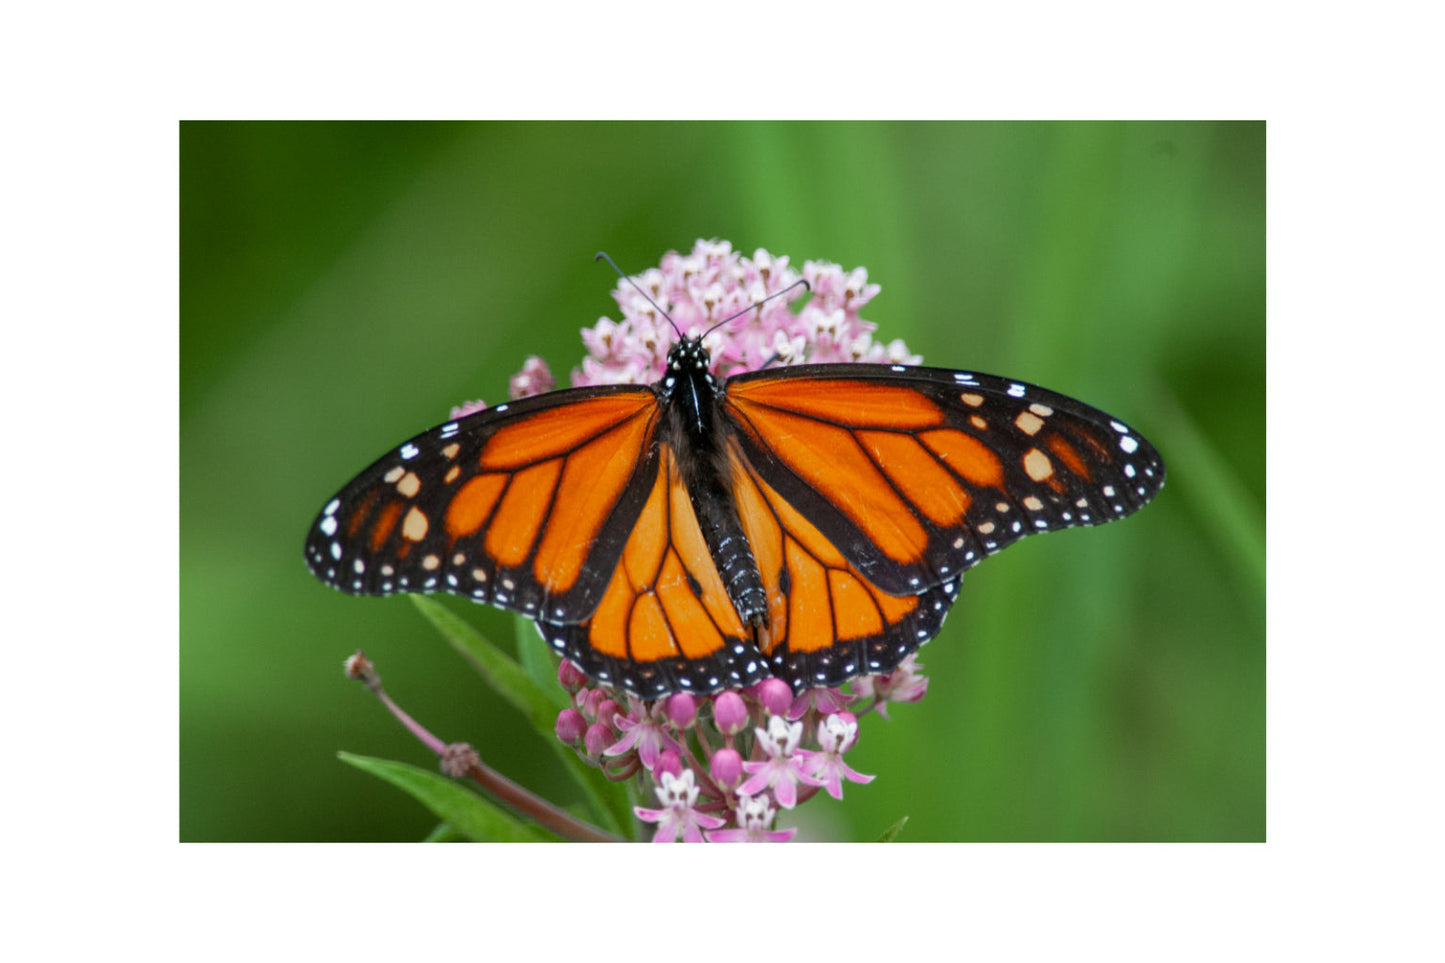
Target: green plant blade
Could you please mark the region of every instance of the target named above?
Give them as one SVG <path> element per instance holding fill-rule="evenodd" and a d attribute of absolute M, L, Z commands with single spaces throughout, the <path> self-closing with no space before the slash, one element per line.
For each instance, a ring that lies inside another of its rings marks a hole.
<path fill-rule="evenodd" d="M 539 733 L 549 734 L 554 731 L 557 713 L 568 706 L 561 688 L 548 690 L 534 682 L 517 662 L 490 642 L 473 627 L 436 601 L 422 595 L 411 595 L 411 599 L 426 617 L 459 653 L 471 663 L 495 691 L 523 714 Z"/>
<path fill-rule="evenodd" d="M 420 802 L 457 832 L 476 842 L 538 842 L 553 841 L 551 836 L 520 821 L 505 811 L 446 777 L 399 762 L 339 752 L 338 757 L 342 761 L 378 777 L 404 791 Z"/>
<path fill-rule="evenodd" d="M 1166 418 L 1174 457 L 1176 486 L 1183 492 L 1195 514 L 1204 522 L 1201 529 L 1212 538 L 1222 555 L 1230 561 L 1245 585 L 1254 592 L 1256 604 L 1263 605 L 1266 587 L 1266 529 L 1263 510 L 1230 468 L 1227 460 L 1174 397 L 1164 388 L 1156 386 L 1154 393 L 1155 403 Z"/>
<path fill-rule="evenodd" d="M 877 842 L 895 842 L 909 820 L 909 816 L 904 816 L 889 828 L 878 838 Z"/>
<path fill-rule="evenodd" d="M 535 681 L 519 663 L 489 641 L 471 625 L 437 602 L 424 596 L 413 595 L 411 600 L 459 653 L 471 663 L 494 690 L 522 713 L 532 727 L 556 753 L 582 790 L 600 827 L 617 835 L 630 835 L 634 823 L 625 788 L 606 779 L 602 773 L 583 762 L 572 749 L 557 740 L 555 730 L 557 714 L 569 706 L 566 697 L 554 679 L 550 685 Z"/>
<path fill-rule="evenodd" d="M 555 690 L 557 686 L 557 673 L 556 658 L 531 619 L 519 614 L 514 618 L 514 632 L 519 663 L 529 678 L 545 689 Z"/>
<path fill-rule="evenodd" d="M 447 822 L 440 822 L 422 842 L 467 842 L 467 837 L 460 833 Z"/>

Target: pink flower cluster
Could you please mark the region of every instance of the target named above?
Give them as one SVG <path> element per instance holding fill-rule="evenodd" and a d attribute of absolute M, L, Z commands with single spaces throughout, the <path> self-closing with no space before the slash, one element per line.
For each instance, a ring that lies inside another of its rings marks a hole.
<path fill-rule="evenodd" d="M 766 364 L 846 362 L 918 364 L 921 358 L 909 352 L 902 339 L 883 344 L 872 340 L 877 326 L 861 317 L 860 312 L 880 290 L 861 266 L 847 273 L 835 262 L 806 261 L 800 274 L 786 258 L 760 249 L 750 258 L 737 254 L 728 241 L 698 241 L 689 254 L 667 253 L 662 262 L 632 279 L 667 313 L 686 336 L 697 336 L 717 323 L 742 312 L 748 313 L 706 335 L 703 342 L 712 357 L 712 373 L 727 376 L 755 370 Z M 663 376 L 668 349 L 678 340 L 669 322 L 627 281 L 620 278 L 613 295 L 622 311 L 620 322 L 603 316 L 594 327 L 581 330 L 588 354 L 570 376 L 572 387 L 620 383 L 651 384 Z M 554 381 L 543 359 L 532 355 L 510 385 L 513 400 L 550 389 Z M 809 282 L 810 295 L 802 288 L 748 311 L 751 306 L 795 284 L 801 278 Z M 795 302 L 807 296 L 800 310 L 794 310 Z"/>
<path fill-rule="evenodd" d="M 784 681 L 771 678 L 749 688 L 703 697 L 682 693 L 651 703 L 588 684 L 586 676 L 571 662 L 562 662 L 558 679 L 572 696 L 572 706 L 557 716 L 557 737 L 614 780 L 647 779 L 654 788 L 660 807 L 634 807 L 637 817 L 656 826 L 653 841 L 788 841 L 797 830 L 772 826 L 780 810 L 791 810 L 823 790 L 841 800 L 844 782 L 867 784 L 875 777 L 856 772 L 842 758 L 858 741 L 858 718 L 889 701 L 918 702 L 928 687 L 912 655 L 892 673 L 840 687 L 812 689 L 795 696 Z M 615 700 L 626 698 L 626 709 Z"/>

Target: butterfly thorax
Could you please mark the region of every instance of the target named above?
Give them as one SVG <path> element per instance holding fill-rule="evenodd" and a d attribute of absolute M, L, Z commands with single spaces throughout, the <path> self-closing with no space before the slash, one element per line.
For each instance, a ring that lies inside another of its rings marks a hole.
<path fill-rule="evenodd" d="M 684 339 L 669 351 L 667 372 L 656 387 L 665 420 L 659 440 L 670 446 L 700 527 L 736 611 L 744 622 L 766 624 L 767 599 L 756 559 L 740 522 L 726 452 L 729 443 L 727 421 L 717 415 L 722 383 L 709 372 L 710 355 L 699 339 Z"/>

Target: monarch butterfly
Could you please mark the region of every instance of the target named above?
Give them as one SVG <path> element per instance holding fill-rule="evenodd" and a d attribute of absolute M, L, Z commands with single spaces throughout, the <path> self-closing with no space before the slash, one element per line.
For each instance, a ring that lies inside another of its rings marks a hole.
<path fill-rule="evenodd" d="M 1165 466 L 1154 447 L 1124 423 L 1075 399 L 1016 380 L 946 369 L 882 364 L 803 364 L 717 378 L 702 339 L 677 336 L 662 379 L 651 385 L 603 385 L 550 392 L 460 417 L 406 441 L 363 471 L 325 505 L 308 534 L 304 553 L 312 574 L 345 593 L 365 595 L 445 591 L 532 617 L 550 645 L 594 679 L 648 700 L 683 691 L 706 694 L 779 676 L 796 691 L 889 671 L 939 631 L 966 569 L 1028 534 L 1119 519 L 1147 504 L 1164 484 Z"/>

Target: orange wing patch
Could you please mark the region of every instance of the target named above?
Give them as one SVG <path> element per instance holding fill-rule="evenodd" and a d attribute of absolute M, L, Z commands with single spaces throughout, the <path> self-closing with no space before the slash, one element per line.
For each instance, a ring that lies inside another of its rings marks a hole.
<path fill-rule="evenodd" d="M 445 526 L 452 540 L 475 533 L 488 519 L 509 478 L 506 474 L 495 473 L 475 476 L 465 482 L 452 498 L 445 515 Z"/>
<path fill-rule="evenodd" d="M 370 544 L 374 552 L 379 550 L 391 534 L 401 513 L 402 503 L 394 500 L 385 506 L 373 524 L 371 533 Z M 358 512 L 357 516 L 358 520 L 362 517 L 362 513 Z"/>
<path fill-rule="evenodd" d="M 1077 451 L 1058 435 L 1052 435 L 1047 438 L 1046 443 L 1051 450 L 1060 458 L 1072 473 L 1087 482 L 1092 480 L 1088 467 Z"/>
<path fill-rule="evenodd" d="M 520 470 L 513 476 L 487 530 L 484 544 L 486 552 L 502 566 L 516 567 L 525 561 L 547 516 L 561 468 L 561 459 L 552 459 Z M 538 581 L 547 581 L 545 576 Z"/>
<path fill-rule="evenodd" d="M 970 497 L 946 470 L 911 435 L 878 431 L 858 431 L 858 439 L 903 495 L 936 525 L 953 526 L 961 522 L 971 501 Z"/>
<path fill-rule="evenodd" d="M 525 418 L 498 428 L 483 447 L 480 463 L 483 470 L 513 470 L 565 455 L 585 443 L 595 440 L 614 427 L 635 418 L 640 412 L 654 407 L 651 395 L 623 394 L 595 398 L 539 411 Z"/>
<path fill-rule="evenodd" d="M 940 430 L 928 432 L 920 436 L 924 444 L 946 464 L 970 483 L 980 488 L 1001 488 L 1004 482 L 1003 466 L 997 455 L 987 446 L 975 438 L 959 430 Z"/>
<path fill-rule="evenodd" d="M 729 387 L 729 398 L 746 404 L 750 411 L 757 406 L 780 408 L 816 419 L 884 429 L 915 431 L 941 426 L 946 423 L 944 413 L 934 402 L 912 389 L 882 384 L 871 384 L 854 380 L 803 379 L 796 381 L 778 378 L 742 382 Z"/>

